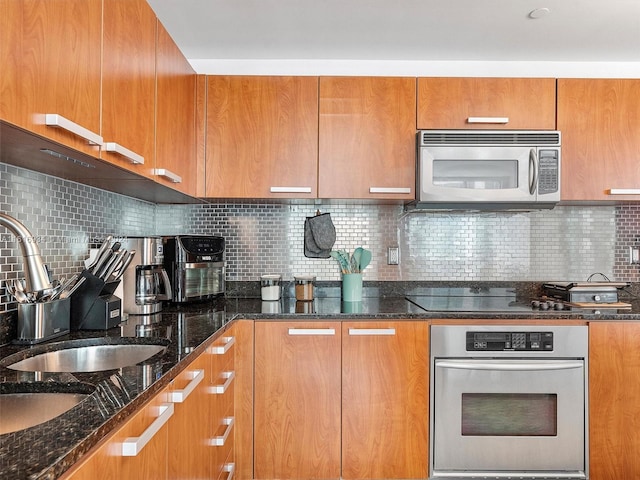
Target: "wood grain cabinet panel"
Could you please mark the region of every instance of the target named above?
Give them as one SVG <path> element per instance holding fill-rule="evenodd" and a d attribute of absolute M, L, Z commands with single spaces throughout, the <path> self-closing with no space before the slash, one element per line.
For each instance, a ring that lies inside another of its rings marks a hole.
<path fill-rule="evenodd" d="M 341 361 L 340 322 L 313 321 L 309 322 L 256 322 L 255 331 L 254 479 L 340 479 L 341 409 Z"/>
<path fill-rule="evenodd" d="M 157 84 L 155 169 L 165 169 L 165 175 L 155 175 L 155 181 L 193 196 L 197 196 L 197 173 L 198 167 L 196 155 L 196 74 L 162 24 L 158 21 L 157 30 L 157 71 L 156 80 Z M 166 176 L 166 171 L 179 177 L 181 181 L 177 182 Z"/>
<path fill-rule="evenodd" d="M 320 77 L 319 130 L 319 198 L 367 199 L 391 199 L 410 200 L 415 199 L 415 134 L 416 78 L 360 77 Z"/>
<path fill-rule="evenodd" d="M 589 348 L 589 380 L 590 480 L 613 480 L 637 478 L 640 473 L 640 437 L 638 433 L 640 429 L 640 322 L 591 322 L 589 326 L 590 343 Z"/>
<path fill-rule="evenodd" d="M 206 196 L 220 198 L 315 198 L 317 194 L 318 140 L 318 78 L 312 77 L 207 76 Z"/>
<path fill-rule="evenodd" d="M 343 322 L 342 330 L 342 479 L 423 479 L 428 477 L 428 388 L 429 382 L 428 323 L 420 321 L 372 322 Z"/>
<path fill-rule="evenodd" d="M 558 79 L 558 128 L 562 133 L 562 200 L 639 200 L 640 195 L 609 195 L 611 189 L 633 189 L 640 193 L 640 112 L 640 79 Z"/>
<path fill-rule="evenodd" d="M 144 164 L 136 164 L 120 154 L 102 150 L 101 158 L 128 170 L 152 178 L 155 164 L 155 115 L 156 93 L 156 15 L 145 0 L 104 0 L 104 13 L 103 17 L 104 41 L 102 76 L 102 135 L 105 142 L 115 143 L 144 158 Z"/>
<path fill-rule="evenodd" d="M 454 78 L 448 77 L 430 78 L 418 78 L 418 96 L 417 129 L 532 129 L 553 130 L 556 126 L 555 116 L 556 110 L 556 79 L 534 78 Z"/>
<path fill-rule="evenodd" d="M 0 118 L 8 122 L 90 155 L 99 156 L 99 149 L 84 138 L 58 127 L 45 125 L 45 114 L 57 114 L 99 137 L 101 130 L 100 116 L 101 100 L 102 0 L 68 0 L 60 1 L 36 0 L 3 0 L 0 4 L 2 23 L 0 34 Z"/>

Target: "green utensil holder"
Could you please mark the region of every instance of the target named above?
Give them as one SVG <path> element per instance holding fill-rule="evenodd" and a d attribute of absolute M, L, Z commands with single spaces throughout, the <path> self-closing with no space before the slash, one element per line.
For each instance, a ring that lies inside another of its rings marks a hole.
<path fill-rule="evenodd" d="M 343 274 L 342 279 L 342 300 L 345 302 L 361 302 L 363 293 L 363 279 L 361 273 L 352 273 L 350 274 Z"/>

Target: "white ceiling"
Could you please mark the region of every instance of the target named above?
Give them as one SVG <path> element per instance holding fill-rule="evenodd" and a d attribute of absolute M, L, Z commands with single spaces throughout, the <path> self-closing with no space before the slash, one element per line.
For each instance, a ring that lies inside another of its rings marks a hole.
<path fill-rule="evenodd" d="M 155 12 L 198 73 L 224 73 L 220 69 L 237 69 L 244 73 L 256 72 L 266 64 L 287 65 L 298 64 L 322 74 L 320 65 L 380 65 L 447 65 L 464 63 L 467 67 L 512 62 L 520 67 L 554 64 L 559 67 L 566 62 L 585 65 L 595 62 L 606 62 L 614 67 L 631 64 L 636 72 L 640 67 L 640 0 L 288 0 L 148 0 Z M 529 12 L 539 8 L 549 8 L 550 14 L 538 19 L 529 18 Z"/>

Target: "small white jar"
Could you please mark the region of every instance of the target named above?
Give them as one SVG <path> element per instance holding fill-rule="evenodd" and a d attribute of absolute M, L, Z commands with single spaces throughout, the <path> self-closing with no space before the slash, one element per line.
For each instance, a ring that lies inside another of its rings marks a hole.
<path fill-rule="evenodd" d="M 261 299 L 264 301 L 276 301 L 280 300 L 281 296 L 281 275 L 263 275 L 260 277 L 261 285 Z"/>

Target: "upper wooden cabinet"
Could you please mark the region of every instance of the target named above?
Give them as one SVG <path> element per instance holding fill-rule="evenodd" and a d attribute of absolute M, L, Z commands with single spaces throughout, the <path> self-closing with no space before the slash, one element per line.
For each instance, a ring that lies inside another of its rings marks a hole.
<path fill-rule="evenodd" d="M 562 133 L 562 200 L 639 200 L 640 190 L 640 79 L 559 79 L 558 84 L 558 128 Z M 632 189 L 636 195 L 616 195 L 616 189 Z"/>
<path fill-rule="evenodd" d="M 0 5 L 2 22 L 0 33 L 0 118 L 8 122 L 90 155 L 99 156 L 98 148 L 86 139 L 100 140 L 101 123 L 100 118 L 102 28 L 102 0 L 69 0 L 61 1 L 33 0 L 2 0 Z M 45 125 L 47 113 L 50 121 L 66 127 Z M 64 128 L 71 128 L 77 133 L 71 133 Z"/>
<path fill-rule="evenodd" d="M 193 196 L 197 196 L 196 119 L 196 74 L 162 24 L 158 21 L 157 34 L 157 65 L 156 80 L 157 90 L 155 146 L 156 144 L 155 177 L 156 181 Z"/>
<path fill-rule="evenodd" d="M 206 197 L 229 198 L 315 198 L 317 194 L 318 145 L 318 79 L 314 77 L 262 77 L 240 76 L 208 76 L 207 84 L 206 187 Z"/>
<path fill-rule="evenodd" d="M 417 129 L 537 129 L 555 130 L 556 86 L 556 79 L 516 78 L 418 78 L 418 96 Z"/>
<path fill-rule="evenodd" d="M 155 163 L 155 129 L 156 59 L 156 16 L 145 0 L 104 0 L 104 9 L 103 26 L 104 30 L 102 116 L 102 135 L 106 144 L 101 154 L 103 159 L 145 176 L 152 177 Z M 116 144 L 128 150 L 125 154 L 109 151 L 109 144 Z M 130 158 L 129 151 L 145 159 L 143 164 L 135 163 L 137 157 Z"/>
<path fill-rule="evenodd" d="M 318 197 L 323 198 L 366 199 L 396 199 L 411 200 L 415 198 L 415 138 L 416 78 L 357 77 L 321 77 L 320 83 L 319 128 L 319 162 Z"/>

